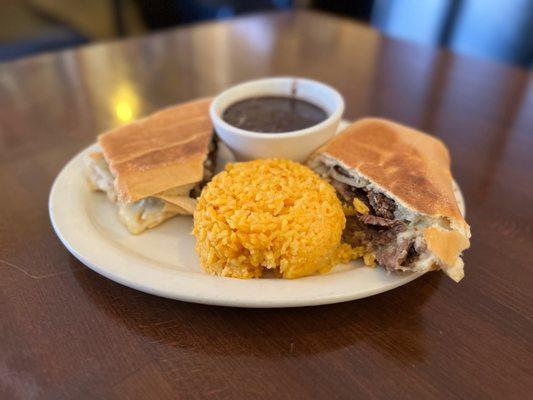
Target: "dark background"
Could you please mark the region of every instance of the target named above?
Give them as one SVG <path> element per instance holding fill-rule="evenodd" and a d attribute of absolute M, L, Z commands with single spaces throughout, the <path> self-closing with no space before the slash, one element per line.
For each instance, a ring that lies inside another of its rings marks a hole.
<path fill-rule="evenodd" d="M 421 43 L 426 45 L 446 47 L 459 53 L 530 67 L 533 60 L 533 0 L 310 0 L 0 0 L 0 62 L 46 51 L 77 46 L 86 43 L 142 34 L 148 32 L 203 21 L 231 18 L 238 15 L 265 11 L 286 10 L 301 8 L 320 10 L 358 20 L 371 25 L 388 35 Z"/>

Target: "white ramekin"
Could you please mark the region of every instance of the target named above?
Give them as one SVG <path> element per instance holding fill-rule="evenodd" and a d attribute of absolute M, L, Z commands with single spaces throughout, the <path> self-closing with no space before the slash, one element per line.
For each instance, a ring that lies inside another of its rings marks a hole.
<path fill-rule="evenodd" d="M 219 94 L 213 101 L 210 107 L 210 114 L 215 130 L 219 136 L 229 147 L 238 161 L 265 158 L 282 158 L 302 162 L 317 148 L 334 136 L 344 111 L 344 100 L 338 91 L 323 83 L 308 79 L 292 77 L 274 77 L 250 81 L 232 87 Z M 309 128 L 283 133 L 261 133 L 240 129 L 229 124 L 222 119 L 222 115 L 226 108 L 234 103 L 247 98 L 262 96 L 290 96 L 294 94 L 296 97 L 310 102 L 324 109 L 328 113 L 328 118 L 320 123 Z"/>

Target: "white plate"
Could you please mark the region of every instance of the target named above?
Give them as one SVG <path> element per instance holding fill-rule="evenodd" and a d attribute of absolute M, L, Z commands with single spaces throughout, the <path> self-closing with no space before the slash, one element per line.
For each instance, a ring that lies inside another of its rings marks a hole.
<path fill-rule="evenodd" d="M 97 149 L 96 143 L 75 156 L 63 169 L 57 177 L 52 187 L 49 200 L 49 211 L 53 227 L 65 247 L 80 261 L 96 272 L 116 282 L 144 292 L 173 299 L 206 304 L 243 307 L 289 307 L 327 304 L 359 299 L 390 290 L 416 279 L 422 274 L 388 274 L 381 268 L 366 268 L 359 262 L 353 262 L 349 265 L 338 265 L 329 274 L 289 280 L 270 278 L 244 280 L 211 276 L 203 271 L 194 249 L 194 238 L 190 233 L 192 229 L 192 218 L 184 216 L 174 218 L 138 236 L 130 235 L 117 219 L 116 209 L 103 193 L 94 193 L 88 189 L 83 173 L 83 159 L 86 154 Z M 231 152 L 222 144 L 219 153 L 219 166 L 232 160 Z M 460 207 L 464 211 L 464 202 L 461 193 L 457 190 Z"/>

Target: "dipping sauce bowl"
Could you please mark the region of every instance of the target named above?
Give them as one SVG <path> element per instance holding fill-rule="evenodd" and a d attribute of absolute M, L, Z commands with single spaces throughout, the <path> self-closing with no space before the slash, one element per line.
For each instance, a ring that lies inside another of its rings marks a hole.
<path fill-rule="evenodd" d="M 344 111 L 344 100 L 341 94 L 332 87 L 320 82 L 308 79 L 292 77 L 275 77 L 249 81 L 232 87 L 220 93 L 213 101 L 210 107 L 210 114 L 215 130 L 219 136 L 233 152 L 237 160 L 241 161 L 265 158 L 282 158 L 300 162 L 304 162 L 312 152 L 334 136 Z M 249 98 L 272 97 L 293 97 L 306 101 L 324 110 L 327 115 L 326 119 L 308 128 L 284 132 L 259 132 L 241 129 L 226 122 L 223 118 L 224 111 L 234 104 Z"/>

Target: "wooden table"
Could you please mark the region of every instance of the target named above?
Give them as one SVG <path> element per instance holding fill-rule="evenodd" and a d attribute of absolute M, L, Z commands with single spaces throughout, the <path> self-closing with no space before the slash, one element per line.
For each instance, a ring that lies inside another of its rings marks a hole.
<path fill-rule="evenodd" d="M 354 21 L 304 11 L 296 14 L 267 14 L 224 22 L 202 24 L 129 40 L 94 45 L 77 50 L 43 55 L 0 65 L 0 272 L 0 399 L 204 398 L 223 399 L 405 398 L 526 399 L 533 391 L 532 311 L 533 265 L 533 87 L 531 77 L 525 70 L 465 57 L 388 38 Z M 60 244 L 50 225 L 46 203 L 51 183 L 63 165 L 101 131 L 173 103 L 215 93 L 236 82 L 268 75 L 297 75 L 320 79 L 338 88 L 347 100 L 347 118 L 376 115 L 394 119 L 440 136 L 451 149 L 454 173 L 466 196 L 468 219 L 473 231 L 472 248 L 465 253 L 466 278 L 458 285 L 440 273 L 431 273 L 401 288 L 370 298 L 337 305 L 297 309 L 271 310 L 235 309 L 189 304 L 150 296 L 109 281 L 83 266 Z"/>

